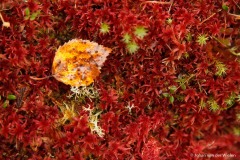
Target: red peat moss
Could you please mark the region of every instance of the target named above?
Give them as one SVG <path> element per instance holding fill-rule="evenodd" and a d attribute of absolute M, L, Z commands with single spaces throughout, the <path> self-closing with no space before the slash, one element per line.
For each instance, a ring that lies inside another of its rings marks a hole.
<path fill-rule="evenodd" d="M 218 156 L 218 159 L 240 159 L 240 57 L 239 22 L 240 7 L 239 0 L 220 1 L 216 0 L 196 0 L 192 1 L 174 0 L 169 1 L 121 0 L 80 0 L 2 0 L 0 6 L 1 19 L 0 28 L 0 159 L 98 159 L 141 159 L 145 160 L 172 159 L 206 159 L 206 156 Z M 113 50 L 102 67 L 91 88 L 71 88 L 51 77 L 52 65 L 57 48 L 72 39 L 83 39 L 96 42 Z M 35 80 L 30 77 L 49 77 L 41 80 Z"/>

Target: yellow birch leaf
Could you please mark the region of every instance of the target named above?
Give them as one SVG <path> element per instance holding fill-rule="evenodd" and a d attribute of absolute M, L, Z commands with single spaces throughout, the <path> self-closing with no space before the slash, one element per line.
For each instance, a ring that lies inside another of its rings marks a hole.
<path fill-rule="evenodd" d="M 70 41 L 59 47 L 54 58 L 52 67 L 52 71 L 53 77 L 54 77 L 59 81 L 64 83 L 65 84 L 70 85 L 76 87 L 83 86 L 87 86 L 93 83 L 94 79 L 100 74 L 100 70 L 107 57 L 111 51 L 111 49 L 98 44 L 98 43 L 87 40 L 78 39 L 74 39 Z"/>

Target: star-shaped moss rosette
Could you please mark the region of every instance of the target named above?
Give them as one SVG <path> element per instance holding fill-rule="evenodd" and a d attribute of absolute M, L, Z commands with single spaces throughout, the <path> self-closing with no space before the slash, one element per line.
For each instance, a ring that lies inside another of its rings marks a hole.
<path fill-rule="evenodd" d="M 65 84 L 70 85 L 75 87 L 86 86 L 90 85 L 94 80 L 100 73 L 100 70 L 107 57 L 111 51 L 111 49 L 98 44 L 98 43 L 87 40 L 78 39 L 74 39 L 70 41 L 59 47 L 54 58 L 52 67 L 52 71 L 53 77 L 54 77 L 59 81 L 64 83 Z"/>

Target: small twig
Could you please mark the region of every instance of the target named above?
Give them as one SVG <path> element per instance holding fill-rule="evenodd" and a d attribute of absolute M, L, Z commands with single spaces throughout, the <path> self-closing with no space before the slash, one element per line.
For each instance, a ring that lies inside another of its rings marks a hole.
<path fill-rule="evenodd" d="M 219 43 L 226 48 L 228 47 L 220 41 L 219 42 L 219 38 L 218 40 L 217 38 L 213 36 L 214 37 L 210 37 L 212 38 L 218 42 Z"/>
<path fill-rule="evenodd" d="M 200 92 L 202 92 L 202 90 L 204 91 L 206 95 L 208 95 L 205 89 L 202 89 L 202 88 L 198 80 L 197 83 L 198 83 Z"/>
<path fill-rule="evenodd" d="M 2 11 L 10 10 L 11 9 L 0 9 L 0 13 Z"/>
<path fill-rule="evenodd" d="M 170 5 L 169 10 L 168 8 L 168 13 L 170 13 L 171 8 L 173 4 L 173 0 L 171 0 L 168 2 L 154 1 L 147 1 L 140 3 L 143 4 L 148 4 L 146 3 L 151 4 L 155 4 L 166 5 Z"/>
<path fill-rule="evenodd" d="M 2 22 L 5 22 L 3 18 L 1 13 L 0 12 L 0 17 Z"/>
<path fill-rule="evenodd" d="M 48 76 L 40 78 L 32 76 L 30 76 L 30 79 L 37 80 L 43 80 L 48 78 L 53 77 L 53 75 L 49 75 L 51 76 Z"/>
<path fill-rule="evenodd" d="M 208 20 L 213 17 L 216 13 L 214 13 L 200 23 L 199 25 L 201 25 Z"/>
<path fill-rule="evenodd" d="M 238 8 L 240 9 L 240 6 L 234 1 L 236 0 L 233 0 L 233 1 Z"/>
<path fill-rule="evenodd" d="M 237 48 L 233 47 L 229 49 L 228 46 L 227 46 L 220 41 L 220 40 L 215 37 L 211 37 L 223 46 L 223 47 L 227 48 L 227 50 L 231 53 L 236 56 L 240 56 L 240 53 L 237 53 L 234 51 L 237 50 Z M 235 49 L 235 50 L 234 50 L 234 49 Z"/>
<path fill-rule="evenodd" d="M 142 3 L 153 3 L 157 4 L 170 5 L 172 4 L 172 0 L 168 1 L 170 2 L 166 2 L 154 1 L 146 1 Z"/>
<path fill-rule="evenodd" d="M 2 14 L 0 12 L 0 18 L 3 24 L 3 27 L 8 27 L 6 28 L 10 27 L 10 23 L 5 21 L 4 20 Z"/>
<path fill-rule="evenodd" d="M 228 12 L 228 14 L 235 17 L 235 19 L 240 20 L 240 15 L 233 14 Z"/>
<path fill-rule="evenodd" d="M 171 2 L 168 12 L 169 14 L 170 12 L 173 4 L 173 0 L 170 0 L 170 4 Z"/>
<path fill-rule="evenodd" d="M 172 49 L 167 43 L 166 46 L 170 49 L 168 50 L 172 51 Z"/>
<path fill-rule="evenodd" d="M 195 75 L 196 74 L 192 74 L 182 83 L 184 84 L 188 83 L 190 79 L 192 79 Z M 175 91 L 176 92 L 181 86 L 180 84 Z"/>
<path fill-rule="evenodd" d="M 224 33 L 223 37 L 225 38 L 226 34 L 226 32 L 225 32 L 227 28 L 227 20 L 225 15 L 224 17 Z"/>

